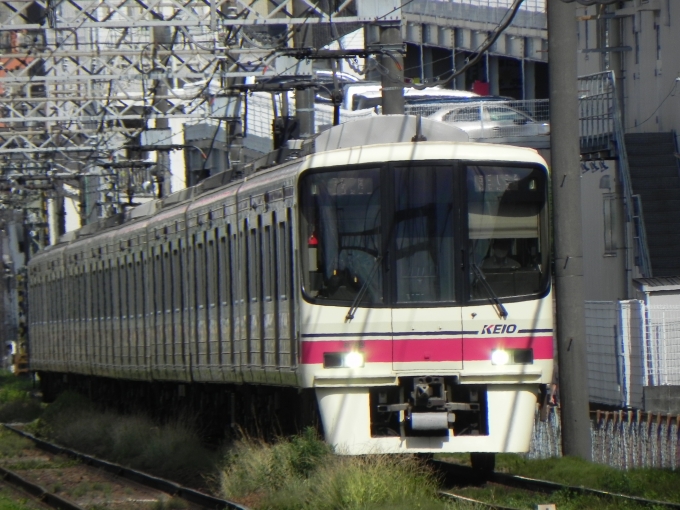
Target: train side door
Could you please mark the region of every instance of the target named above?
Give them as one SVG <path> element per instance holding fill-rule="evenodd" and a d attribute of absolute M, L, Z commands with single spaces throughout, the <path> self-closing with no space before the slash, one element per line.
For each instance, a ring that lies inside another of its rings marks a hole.
<path fill-rule="evenodd" d="M 383 221 L 388 227 L 388 273 L 394 305 L 392 312 L 393 346 L 393 370 L 401 372 L 413 371 L 440 374 L 463 368 L 461 308 L 456 298 L 462 280 L 459 223 L 458 185 L 455 170 L 451 165 L 430 165 L 397 166 L 392 173 L 393 205 L 390 218 Z"/>

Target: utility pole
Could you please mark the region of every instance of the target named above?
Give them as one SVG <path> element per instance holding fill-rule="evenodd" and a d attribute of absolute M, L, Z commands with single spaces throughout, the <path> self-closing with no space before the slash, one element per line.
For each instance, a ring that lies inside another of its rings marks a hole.
<path fill-rule="evenodd" d="M 577 28 L 575 5 L 557 0 L 549 0 L 547 4 L 548 14 L 551 147 L 554 217 L 555 255 L 555 291 L 557 306 L 556 316 L 563 454 L 591 460 L 592 456 L 590 428 L 584 304 L 581 207 L 580 152 L 577 83 Z"/>
<path fill-rule="evenodd" d="M 168 150 L 159 150 L 157 153 L 157 164 L 156 166 L 157 178 L 160 189 L 160 195 L 164 197 L 170 194 L 171 190 L 170 154 Z M 168 26 L 153 26 L 153 38 L 156 49 L 169 50 L 172 45 L 172 39 L 171 28 Z M 166 98 L 168 95 L 168 87 L 164 77 L 159 77 L 155 89 L 155 99 L 154 103 L 157 108 L 163 115 L 170 109 Z M 156 129 L 161 129 L 166 130 L 170 133 L 168 118 L 157 118 L 155 122 Z M 167 140 L 169 146 L 172 140 Z M 163 62 L 163 68 L 167 62 Z"/>
<path fill-rule="evenodd" d="M 299 136 L 303 139 L 307 138 L 315 134 L 315 91 L 312 87 L 301 90 L 295 90 L 296 115 L 299 123 Z M 294 37 L 294 44 L 296 48 L 313 47 L 313 30 L 311 26 L 307 25 L 303 25 L 300 30 Z M 294 16 L 303 17 L 305 12 L 308 7 L 302 0 L 294 0 L 293 5 L 293 10 Z"/>
<path fill-rule="evenodd" d="M 382 109 L 383 115 L 398 114 L 404 114 L 403 82 L 404 78 L 403 67 L 403 56 L 399 53 L 390 51 L 389 55 L 384 53 L 381 59 L 381 64 L 385 71 L 381 74 L 382 96 Z M 384 47 L 388 48 L 401 46 L 403 43 L 400 24 L 391 24 L 380 26 L 380 44 Z"/>

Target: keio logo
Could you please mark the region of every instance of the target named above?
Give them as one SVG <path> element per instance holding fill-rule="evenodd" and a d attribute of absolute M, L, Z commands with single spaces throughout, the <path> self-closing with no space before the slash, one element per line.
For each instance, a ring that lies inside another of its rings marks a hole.
<path fill-rule="evenodd" d="M 513 324 L 499 324 L 493 325 L 484 325 L 482 329 L 481 334 L 506 334 L 515 333 L 517 330 L 517 325 Z"/>

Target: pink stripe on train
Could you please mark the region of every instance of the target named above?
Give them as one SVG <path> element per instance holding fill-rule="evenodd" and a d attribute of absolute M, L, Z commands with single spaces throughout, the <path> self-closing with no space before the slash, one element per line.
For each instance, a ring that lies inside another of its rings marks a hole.
<path fill-rule="evenodd" d="M 332 340 L 326 341 L 302 340 L 302 364 L 323 364 L 323 354 L 329 352 L 347 352 L 357 348 L 366 354 L 366 362 L 421 362 L 425 361 L 438 362 L 483 361 L 490 360 L 492 351 L 498 349 L 523 349 L 532 348 L 535 360 L 553 359 L 553 336 L 536 336 L 534 337 L 470 337 L 405 339 L 401 338 L 390 339 L 350 340 Z"/>

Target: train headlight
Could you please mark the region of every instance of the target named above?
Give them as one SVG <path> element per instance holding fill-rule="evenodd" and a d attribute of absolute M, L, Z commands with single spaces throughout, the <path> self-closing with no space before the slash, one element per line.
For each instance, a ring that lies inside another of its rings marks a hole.
<path fill-rule="evenodd" d="M 364 366 L 365 362 L 365 358 L 363 353 L 356 351 L 349 352 L 336 352 L 324 353 L 324 360 L 323 364 L 324 368 L 359 368 Z"/>
<path fill-rule="evenodd" d="M 358 368 L 364 366 L 364 355 L 359 352 L 353 351 L 346 354 L 344 358 L 344 366 L 348 368 Z"/>
<path fill-rule="evenodd" d="M 491 354 L 491 361 L 493 365 L 506 365 L 510 361 L 510 357 L 507 351 L 500 349 L 496 349 Z"/>

